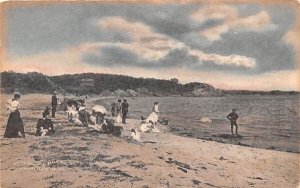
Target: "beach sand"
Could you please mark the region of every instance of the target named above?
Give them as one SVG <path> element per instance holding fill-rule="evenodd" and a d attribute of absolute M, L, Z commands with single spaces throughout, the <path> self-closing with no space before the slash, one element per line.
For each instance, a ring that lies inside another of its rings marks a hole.
<path fill-rule="evenodd" d="M 37 120 L 40 116 L 45 104 L 49 103 L 49 95 L 26 95 L 21 98 L 21 115 L 25 124 L 26 139 L 4 139 L 3 136 L 9 112 L 5 111 L 4 103 L 1 104 L 1 127 L 0 131 L 1 141 L 1 187 L 137 187 L 260 187 L 298 187 L 300 176 L 300 154 L 246 147 L 178 136 L 171 134 L 166 126 L 158 125 L 162 133 L 142 133 L 140 142 L 135 141 L 130 138 L 130 129 L 139 127 L 139 120 L 129 119 L 123 130 L 121 138 L 109 135 L 87 132 L 84 127 L 75 126 L 67 122 L 66 116 L 62 111 L 58 112 L 55 122 L 56 133 L 51 137 L 36 138 L 33 134 L 35 125 Z M 1 95 L 2 102 L 6 100 L 8 96 Z"/>

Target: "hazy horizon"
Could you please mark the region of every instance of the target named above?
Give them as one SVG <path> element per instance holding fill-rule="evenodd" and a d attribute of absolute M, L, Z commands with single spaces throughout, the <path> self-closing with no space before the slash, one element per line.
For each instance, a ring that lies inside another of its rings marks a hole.
<path fill-rule="evenodd" d="M 47 3 L 39 5 L 22 4 L 22 6 L 7 6 L 4 12 L 5 26 L 5 52 L 1 71 L 30 72 L 38 72 L 48 75 L 74 74 L 87 72 L 122 75 L 136 77 L 164 79 L 178 78 L 181 83 L 197 82 L 208 83 L 219 89 L 235 90 L 268 91 L 274 90 L 291 91 L 300 91 L 299 71 L 297 67 L 297 52 L 299 52 L 299 21 L 297 13 L 299 7 L 295 7 L 293 3 L 275 3 L 271 4 L 245 3 L 236 4 L 232 3 L 186 3 L 182 4 L 170 3 L 157 4 L 145 3 L 94 3 L 67 2 L 63 3 Z"/>

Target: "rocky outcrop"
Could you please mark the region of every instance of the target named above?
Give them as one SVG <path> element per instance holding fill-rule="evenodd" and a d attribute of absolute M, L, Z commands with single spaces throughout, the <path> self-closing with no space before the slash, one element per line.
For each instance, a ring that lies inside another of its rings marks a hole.
<path fill-rule="evenodd" d="M 188 88 L 189 92 L 186 92 L 182 95 L 185 96 L 201 97 L 208 96 L 222 96 L 223 94 L 222 90 L 217 89 L 212 86 L 212 85 L 204 83 L 194 83 L 196 82 L 188 84 L 185 86 Z"/>
<path fill-rule="evenodd" d="M 120 89 L 116 89 L 118 90 L 114 91 L 114 95 L 120 97 L 127 97 L 130 95 L 125 91 Z"/>
<path fill-rule="evenodd" d="M 126 90 L 127 94 L 132 97 L 136 97 L 138 94 L 136 91 L 132 90 L 128 90 L 130 89 Z"/>
<path fill-rule="evenodd" d="M 102 96 L 112 96 L 113 94 L 114 93 L 107 89 L 103 91 L 99 94 Z"/>

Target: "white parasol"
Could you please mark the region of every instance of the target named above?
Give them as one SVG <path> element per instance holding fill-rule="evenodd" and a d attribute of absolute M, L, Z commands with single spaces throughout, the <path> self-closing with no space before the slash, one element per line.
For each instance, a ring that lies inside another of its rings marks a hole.
<path fill-rule="evenodd" d="M 96 112 L 99 112 L 103 114 L 107 112 L 107 111 L 104 106 L 99 105 L 95 105 L 92 109 L 93 110 Z"/>

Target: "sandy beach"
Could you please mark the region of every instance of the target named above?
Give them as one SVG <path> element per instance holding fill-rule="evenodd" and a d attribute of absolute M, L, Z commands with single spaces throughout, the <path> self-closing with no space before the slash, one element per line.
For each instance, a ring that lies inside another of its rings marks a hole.
<path fill-rule="evenodd" d="M 158 125 L 161 133 L 142 133 L 140 142 L 135 141 L 130 138 L 130 129 L 139 127 L 139 120 L 131 119 L 124 125 L 121 137 L 87 132 L 85 128 L 68 123 L 64 111 L 59 111 L 54 121 L 56 131 L 54 136 L 37 138 L 33 134 L 37 119 L 40 118 L 42 110 L 46 104 L 49 104 L 49 95 L 22 95 L 20 112 L 25 125 L 26 139 L 4 139 L 3 136 L 9 112 L 6 111 L 2 101 L 1 108 L 1 127 L 0 131 L 1 141 L 1 187 L 137 187 L 262 187 L 298 187 L 300 176 L 299 154 L 246 147 L 178 136 L 171 134 L 166 126 Z M 1 100 L 5 101 L 11 96 L 1 95 Z"/>

